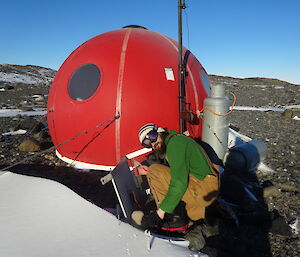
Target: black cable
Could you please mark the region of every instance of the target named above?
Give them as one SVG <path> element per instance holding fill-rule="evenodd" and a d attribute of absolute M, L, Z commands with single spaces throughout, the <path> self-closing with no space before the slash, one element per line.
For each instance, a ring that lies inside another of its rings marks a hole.
<path fill-rule="evenodd" d="M 84 135 L 89 133 L 93 130 L 104 125 L 106 123 L 110 121 L 110 122 L 109 124 L 105 126 L 106 127 L 91 140 L 93 140 L 102 133 L 104 129 L 105 129 L 115 121 L 115 120 L 120 118 L 120 114 L 118 112 L 118 115 L 114 116 L 113 120 L 111 122 L 110 119 L 108 120 L 99 124 L 95 127 L 89 130 L 83 131 L 71 138 L 66 140 L 63 142 L 53 146 L 40 152 L 34 154 L 28 157 L 23 159 L 20 161 L 13 164 L 0 169 L 0 173 L 1 171 L 5 171 L 13 167 L 25 162 L 25 161 L 30 160 L 39 155 L 44 154 L 42 153 L 53 151 L 51 150 L 56 149 L 61 146 Z M 80 153 L 78 154 L 76 158 L 79 156 L 84 149 L 82 149 Z M 89 141 L 88 145 L 90 143 Z M 86 148 L 87 144 L 86 146 L 84 148 Z M 74 162 L 76 160 L 75 158 Z"/>
<path fill-rule="evenodd" d="M 70 165 L 72 165 L 87 147 L 90 143 L 91 143 L 99 136 L 100 136 L 103 131 L 107 128 L 114 122 L 119 118 L 120 118 L 120 114 L 116 115 L 118 116 L 115 116 L 113 120 L 108 124 L 99 132 L 97 132 L 95 136 L 80 150 L 74 159 L 71 163 Z"/>

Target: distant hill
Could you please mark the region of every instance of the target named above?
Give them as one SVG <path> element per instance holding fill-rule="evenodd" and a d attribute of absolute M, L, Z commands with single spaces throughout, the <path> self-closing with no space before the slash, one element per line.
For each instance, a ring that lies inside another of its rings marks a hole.
<path fill-rule="evenodd" d="M 26 84 L 38 84 L 45 85 L 49 86 L 53 80 L 55 76 L 57 71 L 52 69 L 38 66 L 28 65 L 22 66 L 24 65 L 6 64 L 0 64 L 0 86 L 4 84 L 19 84 L 17 83 Z M 278 86 L 291 85 L 295 85 L 288 82 L 276 79 L 270 78 L 247 78 L 243 79 L 239 78 L 235 78 L 228 76 L 209 75 L 210 79 L 214 84 L 237 85 L 243 86 L 244 85 L 271 85 Z"/>
<path fill-rule="evenodd" d="M 211 80 L 214 84 L 224 84 L 239 85 L 241 86 L 246 85 L 250 86 L 251 85 L 266 85 L 266 86 L 270 85 L 277 86 L 294 85 L 296 85 L 285 81 L 284 81 L 272 78 L 262 78 L 258 77 L 248 78 L 235 78 L 228 76 L 209 75 L 209 76 Z"/>
<path fill-rule="evenodd" d="M 55 76 L 56 72 L 55 70 L 48 68 L 41 67 L 37 66 L 29 65 L 24 66 L 22 65 L 4 64 L 0 64 L 0 85 L 11 84 L 28 84 L 33 85 L 38 84 L 48 86 L 50 85 Z"/>

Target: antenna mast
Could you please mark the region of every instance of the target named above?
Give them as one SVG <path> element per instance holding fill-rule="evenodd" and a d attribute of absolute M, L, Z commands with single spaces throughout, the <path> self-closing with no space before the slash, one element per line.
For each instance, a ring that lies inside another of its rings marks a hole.
<path fill-rule="evenodd" d="M 182 113 L 185 109 L 185 71 L 183 70 L 182 55 L 182 9 L 186 9 L 185 0 L 178 0 L 178 85 L 179 97 L 178 95 L 179 103 L 179 123 L 180 133 L 182 133 L 186 130 L 185 121 L 180 117 L 180 113 Z"/>

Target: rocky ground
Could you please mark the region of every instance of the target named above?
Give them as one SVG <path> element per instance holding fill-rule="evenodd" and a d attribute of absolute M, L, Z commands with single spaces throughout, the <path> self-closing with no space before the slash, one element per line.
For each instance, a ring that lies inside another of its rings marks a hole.
<path fill-rule="evenodd" d="M 230 123 L 243 134 L 262 141 L 268 146 L 268 154 L 265 161 L 275 172 L 269 174 L 257 173 L 257 178 L 261 185 L 272 186 L 270 191 L 266 191 L 264 200 L 270 211 L 276 210 L 287 222 L 300 217 L 300 192 L 299 134 L 299 127 L 300 121 L 284 116 L 282 112 L 239 111 L 235 110 L 229 116 Z M 115 207 L 116 201 L 114 195 L 106 192 L 112 192 L 111 185 L 100 186 L 99 179 L 106 173 L 100 173 L 96 171 L 88 172 L 79 171 L 69 167 L 55 156 L 54 149 L 47 150 L 51 145 L 51 141 L 47 132 L 45 118 L 39 116 L 32 118 L 20 116 L 14 117 L 0 117 L 0 134 L 19 129 L 24 129 L 28 131 L 25 135 L 8 136 L 2 136 L 0 140 L 0 169 L 7 166 L 20 162 L 20 164 L 9 169 L 13 172 L 56 180 L 64 184 L 85 198 L 101 207 Z M 300 105 L 300 87 L 289 83 L 276 80 L 250 79 L 243 80 L 239 79 L 211 76 L 213 83 L 225 85 L 228 92 L 233 92 L 237 98 L 236 106 L 275 106 Z M 237 249 L 237 245 L 242 248 L 231 253 L 227 251 L 218 251 L 216 256 L 299 256 L 300 250 L 299 234 L 278 235 L 281 233 L 265 233 L 264 238 L 250 227 L 246 228 L 239 238 L 234 238 L 237 234 L 233 232 L 226 235 L 232 238 L 230 247 Z M 45 107 L 46 99 L 49 89 L 49 83 L 41 84 L 40 82 L 31 84 L 13 83 L 1 83 L 0 88 L 5 88 L 0 93 L 0 108 L 11 108 L 16 107 L 26 109 L 38 107 Z M 19 145 L 26 139 L 31 139 L 36 148 L 38 155 L 23 150 Z M 42 95 L 44 99 L 36 100 L 32 95 Z M 211 256 L 216 255 L 215 251 L 211 251 Z M 231 227 L 231 232 L 238 229 Z"/>
<path fill-rule="evenodd" d="M 282 112 L 276 112 L 270 111 L 266 112 L 256 111 L 233 111 L 229 118 L 231 124 L 238 128 L 240 133 L 248 136 L 252 138 L 260 140 L 266 144 L 268 148 L 268 153 L 265 161 L 275 172 L 267 175 L 258 173 L 258 178 L 261 183 L 268 181 L 275 185 L 279 192 L 266 197 L 265 200 L 270 210 L 276 209 L 288 221 L 300 216 L 299 208 L 300 204 L 300 163 L 299 159 L 300 151 L 300 146 L 299 131 L 300 121 L 284 116 Z M 272 106 L 277 107 L 291 105 L 299 105 L 300 99 L 300 86 L 292 85 L 285 83 L 266 81 L 256 79 L 256 81 L 250 79 L 251 83 L 234 79 L 226 79 L 219 77 L 213 79 L 213 83 L 220 83 L 225 82 L 228 91 L 233 92 L 237 97 L 236 105 L 245 106 L 254 106 L 258 107 L 265 106 Z M 272 255 L 275 256 L 297 256 L 300 252 L 300 244 L 299 237 L 284 237 L 270 233 L 269 237 Z"/>

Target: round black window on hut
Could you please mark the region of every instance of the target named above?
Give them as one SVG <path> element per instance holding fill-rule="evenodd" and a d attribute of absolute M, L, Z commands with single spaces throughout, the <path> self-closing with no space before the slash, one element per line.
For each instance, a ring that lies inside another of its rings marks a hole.
<path fill-rule="evenodd" d="M 69 81 L 68 87 L 68 91 L 71 98 L 77 101 L 82 101 L 87 99 L 91 97 L 96 91 L 99 86 L 101 78 L 101 74 L 100 71 L 96 65 L 92 64 L 87 64 L 80 66 L 72 75 Z"/>

